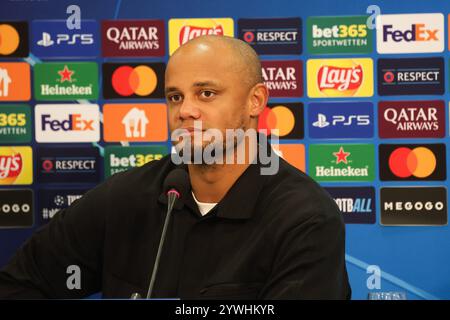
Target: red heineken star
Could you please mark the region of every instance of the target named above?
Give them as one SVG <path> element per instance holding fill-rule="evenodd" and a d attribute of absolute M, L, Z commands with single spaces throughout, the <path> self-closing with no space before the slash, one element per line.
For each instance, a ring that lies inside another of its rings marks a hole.
<path fill-rule="evenodd" d="M 72 71 L 65 65 L 63 70 L 58 71 L 58 73 L 61 77 L 60 81 L 62 84 L 65 80 L 66 81 L 72 82 L 72 76 L 74 73 L 74 71 Z"/>
<path fill-rule="evenodd" d="M 336 164 L 340 164 L 338 163 L 343 162 L 346 164 L 349 162 L 347 162 L 347 158 L 350 154 L 350 152 L 345 152 L 342 146 L 341 146 L 339 150 L 339 152 L 334 152 L 333 155 L 336 156 Z"/>

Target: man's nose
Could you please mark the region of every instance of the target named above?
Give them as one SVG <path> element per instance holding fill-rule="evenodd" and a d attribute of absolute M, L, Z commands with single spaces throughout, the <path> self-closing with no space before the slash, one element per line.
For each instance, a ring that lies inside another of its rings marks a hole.
<path fill-rule="evenodd" d="M 185 98 L 179 110 L 179 117 L 184 120 L 193 119 L 199 119 L 200 117 L 200 110 L 196 107 L 194 102 L 191 100 L 187 98 Z"/>

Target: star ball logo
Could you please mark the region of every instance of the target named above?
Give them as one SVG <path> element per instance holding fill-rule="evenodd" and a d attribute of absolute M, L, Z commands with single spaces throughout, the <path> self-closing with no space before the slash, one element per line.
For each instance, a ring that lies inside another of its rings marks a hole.
<path fill-rule="evenodd" d="M 239 38 L 251 45 L 258 54 L 278 54 L 282 55 L 291 54 L 301 54 L 302 50 L 302 42 L 301 40 L 302 28 L 301 18 L 286 18 L 284 19 L 238 19 Z"/>
<path fill-rule="evenodd" d="M 263 80 L 268 89 L 271 97 L 303 97 L 303 82 L 302 78 L 303 68 L 302 62 L 298 60 L 289 60 L 279 61 L 272 60 L 268 61 L 261 61 Z"/>
<path fill-rule="evenodd" d="M 103 92 L 104 98 L 109 99 L 120 99 L 127 98 L 142 99 L 155 98 L 164 99 L 164 81 L 165 63 L 105 63 L 103 66 L 103 81 L 104 85 Z"/>
<path fill-rule="evenodd" d="M 169 54 L 172 55 L 180 46 L 197 37 L 205 35 L 223 35 L 231 37 L 234 37 L 234 22 L 232 18 L 202 18 L 198 19 L 170 19 L 168 24 L 169 28 Z"/>
<path fill-rule="evenodd" d="M 373 64 L 371 59 L 367 58 L 359 59 L 311 59 L 307 61 L 308 96 L 312 98 L 347 97 L 369 97 L 373 95 Z"/>
<path fill-rule="evenodd" d="M 378 94 L 382 96 L 403 95 L 442 95 L 445 91 L 444 59 L 440 57 L 434 57 L 432 58 L 415 58 L 393 59 L 378 59 Z"/>
<path fill-rule="evenodd" d="M 28 22 L 20 22 L 0 21 L 0 57 L 27 57 L 29 53 L 28 40 Z"/>
<path fill-rule="evenodd" d="M 446 179 L 446 151 L 445 144 L 426 144 L 422 145 L 418 144 L 381 144 L 379 147 L 379 158 L 380 180 L 385 181 L 418 180 L 424 180 L 433 181 Z"/>
<path fill-rule="evenodd" d="M 59 212 L 64 209 L 68 207 L 77 200 L 81 198 L 89 189 L 87 188 L 60 188 L 56 189 L 50 188 L 45 188 L 38 191 L 39 206 L 38 207 L 38 223 L 41 225 L 47 223 L 51 219 Z"/>
<path fill-rule="evenodd" d="M 377 49 L 378 53 L 385 54 L 418 53 L 443 52 L 444 48 L 444 16 L 440 13 L 432 13 L 430 14 L 398 14 L 378 15 L 376 19 L 377 29 Z"/>
<path fill-rule="evenodd" d="M 372 43 L 373 31 L 366 26 L 367 16 L 350 16 L 346 17 L 338 16 L 332 16 L 330 17 L 309 17 L 307 20 L 307 41 L 308 49 L 311 54 L 337 54 L 350 53 L 348 54 L 368 53 L 372 52 Z"/>
<path fill-rule="evenodd" d="M 380 138 L 443 138 L 445 135 L 445 103 L 441 100 L 433 100 L 429 101 L 381 101 L 378 106 L 379 134 Z"/>
<path fill-rule="evenodd" d="M 266 130 L 267 134 L 270 135 L 273 129 L 278 129 L 278 137 L 281 139 L 303 139 L 304 135 L 303 118 L 303 103 L 286 103 L 284 104 L 268 104 L 259 117 L 258 130 Z"/>
<path fill-rule="evenodd" d="M 137 57 L 164 56 L 165 52 L 165 32 L 163 20 L 108 20 L 102 22 L 102 48 L 103 56 L 108 57 Z"/>
<path fill-rule="evenodd" d="M 345 144 L 341 145 L 337 144 L 312 144 L 309 148 L 309 175 L 318 181 L 374 181 L 374 159 L 375 157 L 374 146 L 369 144 Z"/>
<path fill-rule="evenodd" d="M 375 197 L 375 187 L 325 187 L 326 190 L 335 201 L 343 216 L 345 224 L 374 224 L 376 220 Z"/>
<path fill-rule="evenodd" d="M 32 184 L 33 177 L 32 151 L 31 147 L 7 146 L 3 147 L 0 147 L 0 185 L 27 185 Z"/>
<path fill-rule="evenodd" d="M 55 100 L 62 101 L 67 100 L 90 99 L 98 99 L 98 68 L 96 62 L 68 62 L 56 63 L 53 62 L 49 63 L 37 63 L 34 67 L 35 94 L 36 100 Z"/>

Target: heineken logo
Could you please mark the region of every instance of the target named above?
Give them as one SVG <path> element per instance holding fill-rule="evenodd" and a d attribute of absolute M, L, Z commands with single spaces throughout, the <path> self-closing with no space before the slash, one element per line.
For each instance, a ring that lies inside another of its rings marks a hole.
<path fill-rule="evenodd" d="M 40 63 L 35 65 L 35 92 L 36 100 L 59 100 L 57 101 L 84 99 L 98 99 L 98 68 L 96 63 L 90 62 L 81 62 L 77 63 Z"/>
<path fill-rule="evenodd" d="M 374 181 L 374 146 L 366 144 L 347 144 L 345 145 L 311 145 L 310 148 L 309 174 L 318 181 Z"/>

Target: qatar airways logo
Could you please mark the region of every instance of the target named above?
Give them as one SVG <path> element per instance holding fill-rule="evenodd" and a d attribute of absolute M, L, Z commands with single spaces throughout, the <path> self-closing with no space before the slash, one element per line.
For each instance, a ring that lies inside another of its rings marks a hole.
<path fill-rule="evenodd" d="M 363 70 L 360 64 L 356 66 L 351 68 L 328 66 L 324 66 L 319 69 L 318 78 L 318 85 L 320 90 L 322 91 L 326 89 L 334 89 L 339 91 L 356 90 L 361 86 L 363 79 Z"/>
<path fill-rule="evenodd" d="M 207 35 L 224 35 L 224 30 L 222 26 L 223 25 L 219 25 L 214 27 L 207 28 L 209 27 L 202 27 L 186 25 L 182 27 L 179 36 L 179 42 L 181 46 L 190 40 L 191 40 L 197 37 Z"/>

